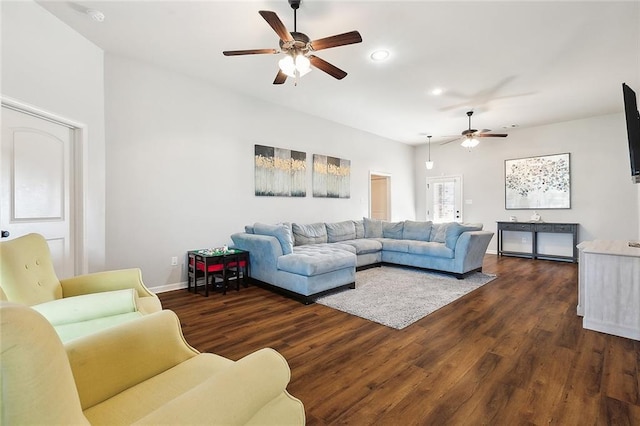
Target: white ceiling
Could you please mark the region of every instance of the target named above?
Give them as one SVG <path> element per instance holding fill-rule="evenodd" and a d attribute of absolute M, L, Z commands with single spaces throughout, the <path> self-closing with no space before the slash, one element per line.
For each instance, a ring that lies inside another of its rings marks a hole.
<path fill-rule="evenodd" d="M 107 52 L 131 57 L 207 81 L 232 90 L 411 145 L 425 142 L 424 132 L 442 140 L 467 128 L 466 110 L 474 109 L 473 127 L 503 132 L 512 124 L 527 127 L 623 111 L 621 83 L 626 82 L 640 94 L 640 1 L 630 1 L 439 1 L 357 1 L 303 0 L 297 15 L 297 30 L 315 39 L 358 29 L 364 42 L 320 51 L 315 54 L 349 73 L 341 82 L 316 69 L 294 86 L 291 78 L 282 86 L 273 85 L 279 55 L 222 56 L 222 50 L 278 48 L 278 37 L 257 11 L 274 10 L 289 30 L 293 32 L 293 12 L 287 1 L 235 1 L 42 1 L 38 3 Z M 392 52 L 387 62 L 375 63 L 368 56 L 379 47 Z M 103 23 L 94 22 L 82 10 L 99 9 L 106 17 Z M 439 97 L 429 93 L 438 86 L 446 91 Z"/>

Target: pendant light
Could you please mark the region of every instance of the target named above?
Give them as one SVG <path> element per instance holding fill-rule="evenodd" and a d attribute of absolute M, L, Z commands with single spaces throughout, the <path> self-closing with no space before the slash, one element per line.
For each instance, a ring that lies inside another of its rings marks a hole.
<path fill-rule="evenodd" d="M 431 161 L 430 155 L 431 135 L 428 136 L 428 161 L 425 162 L 426 169 L 430 170 L 433 169 L 434 165 L 434 163 L 435 162 Z"/>

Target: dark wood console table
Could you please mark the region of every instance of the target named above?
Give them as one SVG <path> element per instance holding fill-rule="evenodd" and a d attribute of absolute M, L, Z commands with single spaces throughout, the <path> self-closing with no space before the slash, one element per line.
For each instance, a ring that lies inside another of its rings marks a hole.
<path fill-rule="evenodd" d="M 542 259 L 570 261 L 574 263 L 578 262 L 578 251 L 577 247 L 578 241 L 578 230 L 579 224 L 575 223 L 558 223 L 536 222 L 506 222 L 497 221 L 497 231 L 498 255 L 526 257 L 534 259 Z M 545 254 L 538 252 L 538 233 L 568 233 L 573 235 L 573 245 L 572 256 Z M 503 250 L 503 231 L 528 232 L 532 234 L 532 246 L 530 252 L 521 252 L 507 251 Z"/>

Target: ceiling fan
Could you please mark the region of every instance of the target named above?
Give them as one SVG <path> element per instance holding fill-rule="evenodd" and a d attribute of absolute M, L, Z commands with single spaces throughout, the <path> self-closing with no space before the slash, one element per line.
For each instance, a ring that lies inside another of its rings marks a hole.
<path fill-rule="evenodd" d="M 462 137 L 457 137 L 454 139 L 441 143 L 441 145 L 448 144 L 448 143 L 462 139 L 462 146 L 470 149 L 478 145 L 479 142 L 477 138 L 490 137 L 507 137 L 509 134 L 501 133 L 487 133 L 492 130 L 488 129 L 479 130 L 471 128 L 471 116 L 473 115 L 473 111 L 469 111 L 465 114 L 468 116 L 469 124 L 469 128 L 461 132 Z"/>
<path fill-rule="evenodd" d="M 339 80 L 345 77 L 347 73 L 326 61 L 314 55 L 313 52 L 320 50 L 362 42 L 362 38 L 357 30 L 311 41 L 307 35 L 297 31 L 297 11 L 302 0 L 287 0 L 294 11 L 294 31 L 290 33 L 274 11 L 259 11 L 259 13 L 277 34 L 280 39 L 279 43 L 280 49 L 260 49 L 223 51 L 224 56 L 233 56 L 257 54 L 273 54 L 284 53 L 285 57 L 279 61 L 279 70 L 272 84 L 283 84 L 289 76 L 297 79 L 310 71 L 312 66 L 321 70 Z"/>

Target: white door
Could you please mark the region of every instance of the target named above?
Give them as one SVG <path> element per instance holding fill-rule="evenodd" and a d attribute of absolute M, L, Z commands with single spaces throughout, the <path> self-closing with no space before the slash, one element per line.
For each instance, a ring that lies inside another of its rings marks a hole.
<path fill-rule="evenodd" d="M 435 223 L 456 222 L 463 222 L 462 198 L 462 176 L 451 176 L 447 177 L 427 178 L 427 219 Z"/>
<path fill-rule="evenodd" d="M 32 233 L 41 233 L 48 242 L 56 272 L 59 278 L 72 277 L 75 271 L 74 238 L 72 225 L 73 201 L 73 130 L 68 127 L 24 113 L 2 107 L 2 133 L 0 163 L 1 191 L 0 202 L 0 228 L 10 233 L 9 239 Z"/>

